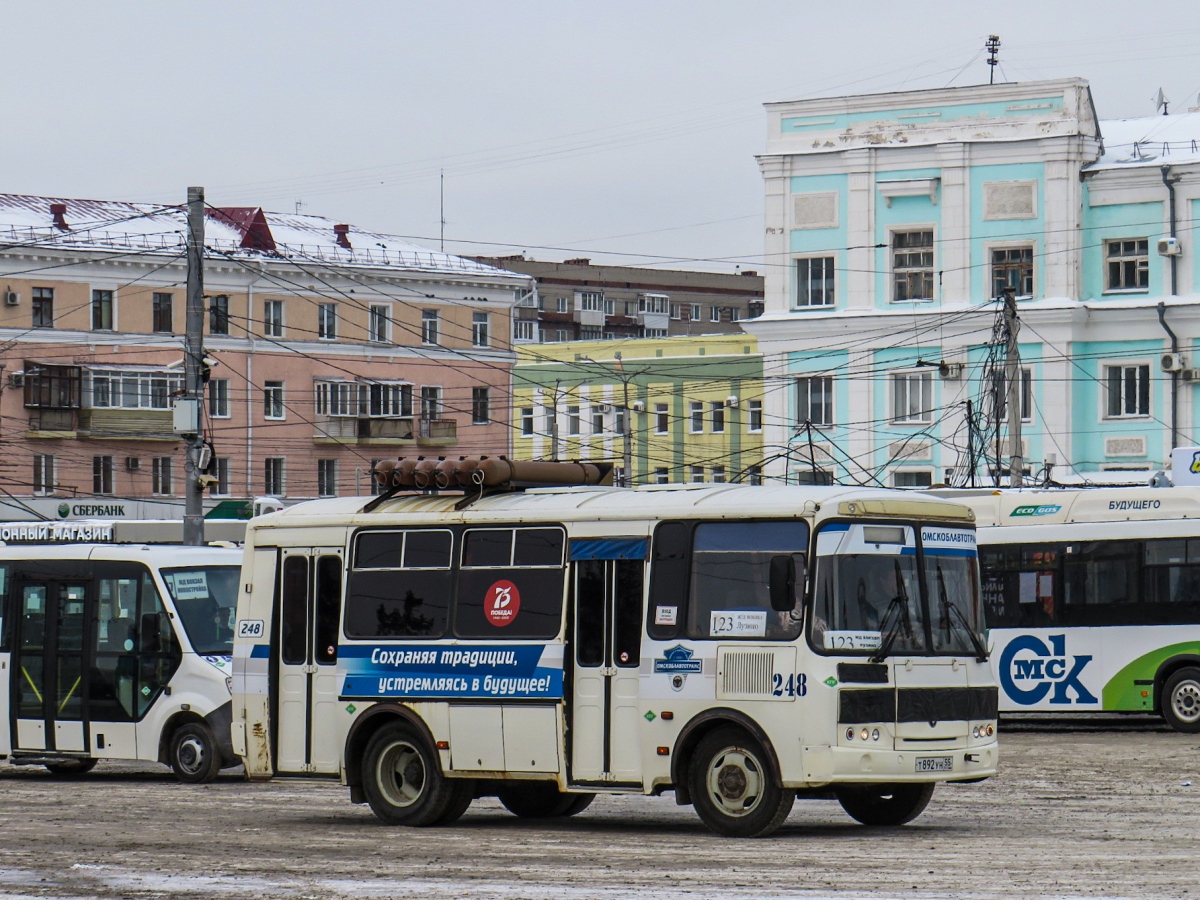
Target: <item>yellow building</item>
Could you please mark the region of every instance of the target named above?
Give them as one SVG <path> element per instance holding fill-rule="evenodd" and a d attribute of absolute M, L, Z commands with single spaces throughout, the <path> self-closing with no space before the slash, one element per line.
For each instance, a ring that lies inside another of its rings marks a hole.
<path fill-rule="evenodd" d="M 753 337 L 741 334 L 616 341 L 612 340 L 521 346 L 513 373 L 513 452 L 516 458 L 612 461 L 622 473 L 628 465 L 634 484 L 700 482 L 760 482 L 763 463 L 763 361 Z"/>

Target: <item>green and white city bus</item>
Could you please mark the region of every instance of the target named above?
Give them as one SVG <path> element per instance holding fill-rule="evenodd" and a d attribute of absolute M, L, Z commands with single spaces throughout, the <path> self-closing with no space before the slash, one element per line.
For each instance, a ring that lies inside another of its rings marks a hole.
<path fill-rule="evenodd" d="M 436 473 L 386 464 L 375 473 L 392 491 L 376 500 L 345 498 L 307 502 L 249 521 L 235 635 L 233 741 L 251 777 L 337 777 L 385 823 L 421 826 L 453 822 L 478 796 L 496 796 L 516 815 L 541 818 L 576 814 L 599 792 L 658 794 L 670 790 L 719 835 L 766 835 L 783 821 L 796 797 L 836 797 L 851 816 L 866 824 L 903 824 L 922 812 L 938 782 L 978 782 L 997 771 L 996 689 L 983 646 L 973 516 L 962 504 L 899 492 L 828 487 L 681 485 L 612 489 L 598 465 L 493 461 L 444 462 Z M 435 475 L 463 492 L 391 492 L 433 484 Z"/>
<path fill-rule="evenodd" d="M 1156 712 L 1180 732 L 1200 732 L 1200 487 L 1118 487 L 941 493 L 971 505 L 977 516 L 985 611 L 1002 712 Z"/>
<path fill-rule="evenodd" d="M 15 764 L 43 765 L 57 774 L 83 774 L 101 760 L 147 760 L 170 764 L 180 780 L 206 782 L 223 767 L 240 764 L 230 745 L 230 690 L 233 611 L 242 555 L 240 549 L 114 543 L 112 523 L 62 522 L 17 522 L 0 525 L 0 732 L 0 756 Z M 170 532 L 171 522 L 155 524 L 158 533 Z"/>

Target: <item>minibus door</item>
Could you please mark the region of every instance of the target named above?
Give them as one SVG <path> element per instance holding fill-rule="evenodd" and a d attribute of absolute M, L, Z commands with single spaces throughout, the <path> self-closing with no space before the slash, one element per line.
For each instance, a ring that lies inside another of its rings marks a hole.
<path fill-rule="evenodd" d="M 277 769 L 282 773 L 338 773 L 340 762 L 340 734 L 332 725 L 338 705 L 339 687 L 336 665 L 342 596 L 343 568 L 341 548 L 320 549 L 284 549 L 283 554 L 276 648 L 278 697 L 275 732 Z"/>
<path fill-rule="evenodd" d="M 84 662 L 87 597 L 87 583 L 30 578 L 16 580 L 14 586 L 17 617 L 14 623 L 13 697 L 14 749 L 83 752 L 87 747 L 84 731 Z"/>
<path fill-rule="evenodd" d="M 574 606 L 570 732 L 570 779 L 576 783 L 641 784 L 641 758 L 639 742 L 639 676 L 642 623 L 645 539 L 616 539 L 605 541 L 572 541 Z M 596 558 L 624 552 L 625 558 Z"/>

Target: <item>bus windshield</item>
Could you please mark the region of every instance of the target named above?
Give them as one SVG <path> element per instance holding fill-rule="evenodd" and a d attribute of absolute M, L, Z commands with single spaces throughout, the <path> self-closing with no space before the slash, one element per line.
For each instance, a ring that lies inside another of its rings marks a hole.
<path fill-rule="evenodd" d="M 236 566 L 173 567 L 161 570 L 164 580 L 194 651 L 201 655 L 231 655 L 240 569 Z"/>
<path fill-rule="evenodd" d="M 971 529 L 921 527 L 919 558 L 917 528 L 905 525 L 835 523 L 821 530 L 817 542 L 817 565 L 811 634 L 813 644 L 818 650 L 871 654 L 961 654 L 978 652 L 982 626 L 975 535 Z"/>

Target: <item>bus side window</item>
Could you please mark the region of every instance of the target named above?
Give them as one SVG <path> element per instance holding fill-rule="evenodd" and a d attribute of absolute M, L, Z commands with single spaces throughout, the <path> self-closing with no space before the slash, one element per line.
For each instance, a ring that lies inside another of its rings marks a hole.
<path fill-rule="evenodd" d="M 491 639 L 549 639 L 559 634 L 561 628 L 565 569 L 564 563 L 565 535 L 560 527 L 471 529 L 465 533 L 455 608 L 455 634 L 460 637 Z"/>
<path fill-rule="evenodd" d="M 318 664 L 329 665 L 337 662 L 338 627 L 341 610 L 342 570 L 341 558 L 337 556 L 321 556 L 317 561 L 316 614 L 314 648 L 315 660 Z"/>
<path fill-rule="evenodd" d="M 5 651 L 9 649 L 8 641 L 7 622 L 5 614 L 8 602 L 8 588 L 9 584 L 8 569 L 7 565 L 0 565 L 0 651 Z"/>
<path fill-rule="evenodd" d="M 453 534 L 447 529 L 413 529 L 385 531 L 363 531 L 356 536 L 354 560 L 346 588 L 344 633 L 351 638 L 400 637 L 438 640 L 445 634 L 449 617 L 452 577 L 451 569 Z M 318 647 L 336 646 L 337 626 L 335 612 L 328 641 L 320 637 Z"/>
<path fill-rule="evenodd" d="M 654 531 L 647 630 L 650 637 L 657 640 L 671 640 L 679 635 L 686 616 L 686 599 L 688 595 L 691 546 L 691 524 L 684 522 L 664 522 Z"/>
<path fill-rule="evenodd" d="M 282 662 L 287 665 L 302 665 L 307 663 L 308 613 L 308 556 L 293 555 L 285 558 L 282 577 L 281 626 L 281 640 Z"/>

